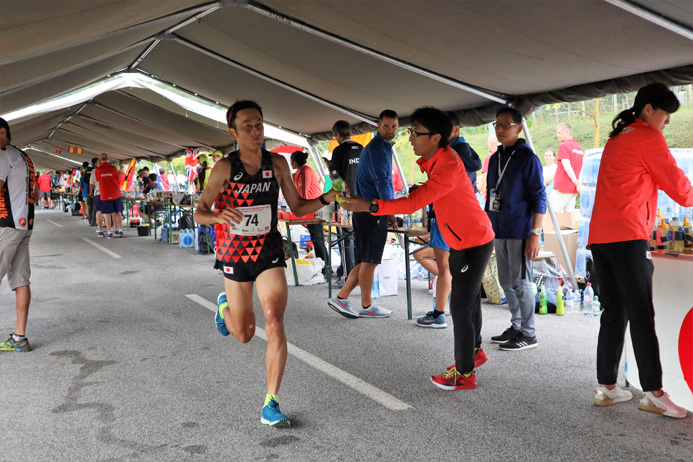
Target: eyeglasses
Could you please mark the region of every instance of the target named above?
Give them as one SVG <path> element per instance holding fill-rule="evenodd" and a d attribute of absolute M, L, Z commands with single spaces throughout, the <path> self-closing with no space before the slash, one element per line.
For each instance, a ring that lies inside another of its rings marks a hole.
<path fill-rule="evenodd" d="M 517 126 L 521 124 L 516 123 L 498 122 L 494 122 L 493 124 L 494 128 L 500 128 L 504 130 L 506 130 L 510 128 L 512 126 Z"/>
<path fill-rule="evenodd" d="M 408 134 L 411 136 L 415 136 L 413 137 L 416 138 L 420 136 L 430 136 L 434 133 L 428 132 L 420 132 L 414 131 L 410 128 L 406 129 Z"/>

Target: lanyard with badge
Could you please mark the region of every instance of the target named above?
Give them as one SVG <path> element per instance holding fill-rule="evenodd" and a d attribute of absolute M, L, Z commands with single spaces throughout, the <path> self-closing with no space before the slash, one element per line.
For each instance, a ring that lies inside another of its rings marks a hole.
<path fill-rule="evenodd" d="M 499 151 L 498 168 L 499 176 L 494 189 L 490 189 L 489 196 L 490 211 L 496 212 L 500 212 L 500 207 L 501 193 L 499 187 L 502 179 L 510 161 L 516 150 L 513 150 L 508 159 L 502 171 L 500 166 L 501 162 L 501 155 Z"/>

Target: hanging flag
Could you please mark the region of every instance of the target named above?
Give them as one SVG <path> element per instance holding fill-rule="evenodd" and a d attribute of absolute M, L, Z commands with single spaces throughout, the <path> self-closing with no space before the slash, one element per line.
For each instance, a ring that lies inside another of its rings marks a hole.
<path fill-rule="evenodd" d="M 56 148 L 56 152 L 57 154 L 61 154 L 62 153 L 62 149 L 60 148 Z"/>
<path fill-rule="evenodd" d="M 79 146 L 75 146 L 76 149 L 76 153 L 79 154 L 83 154 L 83 147 Z"/>
<path fill-rule="evenodd" d="M 129 190 L 133 183 L 133 180 L 135 169 L 136 160 L 133 158 L 129 162 L 123 187 L 124 190 Z"/>
<path fill-rule="evenodd" d="M 68 152 L 70 153 L 74 153 L 74 149 L 75 147 L 71 145 L 68 145 Z"/>
<path fill-rule="evenodd" d="M 198 161 L 199 153 L 199 148 L 189 148 L 185 150 L 185 161 L 186 175 L 189 182 L 193 182 L 197 175 L 197 172 L 199 168 L 199 159 Z"/>
<path fill-rule="evenodd" d="M 68 152 L 72 153 L 81 154 L 83 153 L 83 148 L 79 146 L 68 145 Z"/>

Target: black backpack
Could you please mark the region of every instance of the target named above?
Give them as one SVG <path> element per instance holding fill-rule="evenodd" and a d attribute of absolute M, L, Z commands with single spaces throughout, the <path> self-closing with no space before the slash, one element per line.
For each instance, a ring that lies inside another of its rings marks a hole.
<path fill-rule="evenodd" d="M 208 254 L 215 253 L 216 244 L 215 243 L 215 237 L 213 232 L 213 228 L 208 226 L 199 226 L 198 243 L 198 253 L 203 254 Z"/>
<path fill-rule="evenodd" d="M 192 214 L 188 212 L 187 212 L 183 214 L 179 220 L 179 230 L 189 229 L 193 229 L 194 227 L 194 223 L 193 221 Z"/>
<path fill-rule="evenodd" d="M 72 213 L 71 211 L 72 216 L 78 216 L 80 215 L 81 205 L 79 202 L 76 202 L 72 207 Z"/>

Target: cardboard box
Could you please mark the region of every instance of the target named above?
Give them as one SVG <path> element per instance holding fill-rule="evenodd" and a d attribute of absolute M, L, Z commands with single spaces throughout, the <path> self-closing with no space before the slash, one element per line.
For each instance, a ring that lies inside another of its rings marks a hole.
<path fill-rule="evenodd" d="M 576 256 L 578 246 L 577 241 L 578 231 L 573 229 L 566 230 L 561 230 L 561 234 L 563 238 L 565 246 L 571 261 L 571 265 L 573 269 L 575 268 Z M 560 247 L 556 233 L 551 231 L 544 231 L 544 250 L 553 252 L 557 257 L 560 263 L 567 272 L 567 266 Z"/>
<path fill-rule="evenodd" d="M 171 233 L 171 239 L 172 239 L 170 243 L 173 244 L 179 244 L 179 235 L 180 231 L 178 230 L 172 230 Z"/>
<path fill-rule="evenodd" d="M 555 213 L 556 218 L 560 229 L 577 229 L 574 212 L 564 212 L 560 213 Z M 544 232 L 550 231 L 551 232 L 555 232 L 555 229 L 549 213 L 548 212 L 544 215 L 543 224 L 543 228 Z"/>

